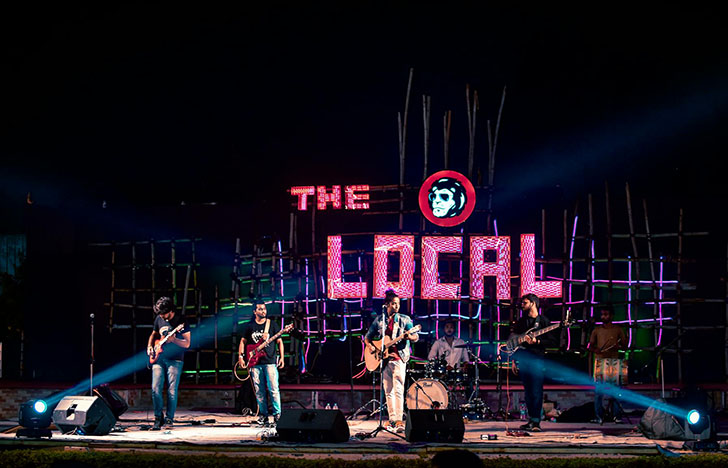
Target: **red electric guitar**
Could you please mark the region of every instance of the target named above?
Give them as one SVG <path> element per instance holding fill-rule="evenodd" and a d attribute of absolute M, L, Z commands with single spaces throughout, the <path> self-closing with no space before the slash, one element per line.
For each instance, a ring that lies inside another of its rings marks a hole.
<path fill-rule="evenodd" d="M 159 358 L 163 352 L 163 347 L 166 342 L 174 337 L 175 334 L 179 332 L 184 328 L 184 324 L 180 324 L 174 329 L 164 337 L 159 339 L 155 340 L 153 344 L 153 350 L 149 357 L 149 363 L 154 364 Z"/>
<path fill-rule="evenodd" d="M 239 380 L 246 380 L 249 376 L 249 368 L 256 365 L 261 358 L 265 355 L 265 348 L 271 343 L 277 340 L 282 334 L 287 333 L 293 329 L 293 324 L 289 324 L 272 336 L 263 342 L 258 344 L 253 343 L 251 344 L 246 344 L 244 356 L 246 363 L 245 367 L 237 366 L 235 370 L 236 376 Z"/>

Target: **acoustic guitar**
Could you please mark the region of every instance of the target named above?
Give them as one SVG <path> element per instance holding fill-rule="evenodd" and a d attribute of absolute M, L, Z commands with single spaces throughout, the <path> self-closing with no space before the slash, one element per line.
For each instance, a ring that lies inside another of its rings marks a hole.
<path fill-rule="evenodd" d="M 366 368 L 371 372 L 376 370 L 379 366 L 381 361 L 389 357 L 389 349 L 413 333 L 417 333 L 421 329 L 421 325 L 416 325 L 395 339 L 385 336 L 380 340 L 372 341 L 372 344 L 375 348 L 374 352 L 367 349 L 364 354 Z"/>

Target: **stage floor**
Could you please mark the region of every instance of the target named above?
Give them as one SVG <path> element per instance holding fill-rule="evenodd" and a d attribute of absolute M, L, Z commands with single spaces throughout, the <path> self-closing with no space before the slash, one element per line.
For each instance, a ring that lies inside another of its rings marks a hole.
<path fill-rule="evenodd" d="M 101 450 L 148 451 L 175 451 L 179 453 L 222 453 L 239 456 L 273 454 L 281 456 L 301 456 L 363 458 L 388 456 L 427 457 L 438 451 L 450 448 L 465 448 L 484 456 L 509 456 L 532 457 L 555 456 L 623 456 L 658 455 L 662 449 L 682 452 L 683 441 L 651 441 L 633 429 L 638 421 L 622 424 L 556 423 L 544 421 L 541 425 L 543 432 L 518 437 L 507 434 L 507 430 L 519 429 L 520 421 L 467 421 L 463 444 L 411 443 L 383 431 L 373 438 L 359 439 L 356 435 L 374 430 L 379 422 L 375 420 L 348 420 L 351 436 L 350 442 L 334 444 L 305 444 L 274 441 L 275 428 L 261 428 L 254 424 L 255 418 L 222 413 L 178 411 L 175 426 L 157 431 L 149 431 L 154 419 L 149 412 L 134 411 L 123 414 L 115 431 L 105 436 L 64 435 L 54 429 L 52 440 L 18 439 L 12 430 L 0 434 L 0 447 L 56 447 Z M 481 440 L 481 435 L 496 434 L 497 440 Z M 16 421 L 2 421 L 2 426 L 9 429 Z"/>

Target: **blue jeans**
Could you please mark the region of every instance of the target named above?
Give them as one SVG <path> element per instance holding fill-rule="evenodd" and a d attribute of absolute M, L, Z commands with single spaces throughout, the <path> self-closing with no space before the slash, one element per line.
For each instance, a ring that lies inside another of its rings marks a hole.
<path fill-rule="evenodd" d="M 267 364 L 263 365 L 257 365 L 250 368 L 250 372 L 253 382 L 260 416 L 268 417 L 268 398 L 273 408 L 273 416 L 279 415 L 281 411 L 280 395 L 278 382 L 279 378 L 277 367 L 275 364 Z"/>
<path fill-rule="evenodd" d="M 163 417 L 163 398 L 165 379 L 165 374 L 167 381 L 167 417 L 174 420 L 178 397 L 178 389 L 183 366 L 183 361 L 179 361 L 171 360 L 161 357 L 152 367 L 152 395 L 155 419 L 159 419 Z"/>
<path fill-rule="evenodd" d="M 519 362 L 519 366 L 521 374 L 521 378 L 524 388 L 524 397 L 528 412 L 529 420 L 539 425 L 542 418 L 543 404 L 543 390 L 545 370 L 544 361 L 542 357 L 526 351 L 519 351 L 521 360 Z"/>

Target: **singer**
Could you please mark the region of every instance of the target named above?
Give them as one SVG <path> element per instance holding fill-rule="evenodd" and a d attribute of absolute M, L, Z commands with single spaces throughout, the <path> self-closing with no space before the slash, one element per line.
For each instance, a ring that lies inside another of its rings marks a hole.
<path fill-rule="evenodd" d="M 417 333 L 412 333 L 388 350 L 389 356 L 384 364 L 382 380 L 386 396 L 389 419 L 389 425 L 398 433 L 404 432 L 405 426 L 403 419 L 404 403 L 404 386 L 406 370 L 406 365 L 410 357 L 410 346 L 409 341 L 417 341 L 419 337 Z M 413 323 L 410 317 L 399 313 L 400 305 L 400 299 L 391 288 L 385 294 L 385 301 L 383 307 L 383 313 L 377 317 L 370 327 L 365 337 L 365 343 L 370 353 L 377 351 L 372 341 L 376 336 L 397 339 L 413 327 Z"/>

